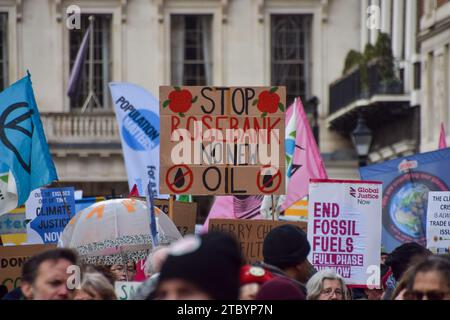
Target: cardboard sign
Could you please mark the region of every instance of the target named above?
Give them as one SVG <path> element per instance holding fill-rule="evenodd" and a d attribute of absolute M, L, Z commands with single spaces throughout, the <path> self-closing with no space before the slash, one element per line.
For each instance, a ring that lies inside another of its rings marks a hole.
<path fill-rule="evenodd" d="M 196 217 L 197 207 L 197 203 L 193 202 L 184 202 L 174 201 L 173 214 L 173 221 L 176 226 L 183 237 L 187 234 L 194 234 L 195 232 Z M 169 208 L 169 200 L 154 199 L 155 206 L 162 210 L 168 216 Z"/>
<path fill-rule="evenodd" d="M 26 214 L 27 218 L 32 220 L 27 228 L 28 238 L 28 242 L 37 244 L 46 243 L 57 243 L 66 225 L 75 214 L 75 210 L 74 187 L 67 187 L 65 188 L 58 188 L 38 189 L 33 191 L 26 203 Z"/>
<path fill-rule="evenodd" d="M 9 246 L 0 246 L 0 284 L 5 285 L 8 289 L 10 291 L 20 286 L 21 280 L 21 273 L 23 265 L 28 258 L 44 251 L 49 250 L 56 248 L 56 245 L 50 244 L 44 245 L 31 245 Z"/>
<path fill-rule="evenodd" d="M 370 286 L 378 287 L 380 283 L 380 275 L 379 271 L 381 247 L 381 228 L 382 210 L 381 203 L 382 191 L 381 182 L 341 180 L 316 180 L 312 179 L 309 186 L 308 231 L 308 240 L 311 246 L 311 251 L 308 259 L 317 270 L 330 268 L 334 270 L 344 278 L 349 285 L 365 287 Z"/>
<path fill-rule="evenodd" d="M 116 281 L 115 284 L 115 292 L 117 296 L 118 300 L 131 300 L 131 299 L 134 295 L 137 289 L 144 282 L 126 281 Z"/>
<path fill-rule="evenodd" d="M 275 227 L 285 224 L 290 224 L 297 225 L 306 232 L 307 226 L 307 222 L 292 222 L 282 221 L 260 220 L 251 220 L 221 219 L 210 219 L 209 231 L 218 231 L 227 232 L 235 236 L 239 243 L 243 257 L 245 258 L 248 263 L 253 263 L 259 261 L 263 261 L 263 256 L 262 252 L 264 239 L 267 234 Z"/>
<path fill-rule="evenodd" d="M 428 192 L 428 201 L 426 230 L 427 248 L 435 254 L 448 254 L 450 250 L 450 192 Z"/>
<path fill-rule="evenodd" d="M 160 154 L 161 171 L 160 176 L 160 192 L 168 194 L 219 195 L 230 195 L 285 194 L 285 154 L 284 149 L 286 87 L 204 87 L 198 86 L 182 87 L 160 86 L 161 147 Z"/>

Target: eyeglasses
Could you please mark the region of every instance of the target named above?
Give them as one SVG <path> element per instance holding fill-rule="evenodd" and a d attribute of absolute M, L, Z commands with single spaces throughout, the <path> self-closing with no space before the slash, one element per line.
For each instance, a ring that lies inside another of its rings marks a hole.
<path fill-rule="evenodd" d="M 423 300 L 425 296 L 429 300 L 443 300 L 450 292 L 446 292 L 438 291 L 437 290 L 424 292 L 420 291 L 412 290 L 410 290 L 405 292 L 404 297 L 405 299 L 410 300 Z"/>
<path fill-rule="evenodd" d="M 333 290 L 332 288 L 328 288 L 323 290 L 322 289 L 321 294 L 328 296 L 332 296 L 333 294 L 333 293 L 337 296 L 342 296 L 343 294 L 343 293 L 341 289 L 337 289 Z"/>

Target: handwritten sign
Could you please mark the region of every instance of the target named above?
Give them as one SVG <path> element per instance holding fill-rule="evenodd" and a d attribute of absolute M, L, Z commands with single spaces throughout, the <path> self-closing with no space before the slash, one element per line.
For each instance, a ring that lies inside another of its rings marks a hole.
<path fill-rule="evenodd" d="M 193 202 L 184 202 L 174 201 L 173 214 L 173 221 L 177 228 L 180 232 L 183 237 L 187 234 L 194 234 L 195 232 L 196 217 L 197 207 L 197 203 Z M 157 208 L 161 209 L 167 216 L 169 213 L 169 200 L 165 200 L 155 199 L 154 203 Z"/>
<path fill-rule="evenodd" d="M 450 250 L 450 192 L 429 192 L 428 197 L 427 220 L 426 234 L 427 242 L 427 248 L 436 254 L 448 254 Z"/>
<path fill-rule="evenodd" d="M 126 281 L 116 281 L 115 284 L 115 292 L 118 299 L 119 300 L 131 300 L 135 293 L 137 289 L 144 282 Z"/>
<path fill-rule="evenodd" d="M 312 248 L 308 259 L 317 270 L 329 268 L 333 269 L 343 277 L 349 285 L 366 287 L 370 284 L 377 288 L 380 284 L 380 277 L 379 272 L 381 245 L 381 209 L 382 186 L 381 182 L 377 182 L 342 180 L 316 180 L 312 179 L 309 186 L 308 230 L 307 235 Z"/>
<path fill-rule="evenodd" d="M 45 245 L 31 245 L 9 246 L 4 247 L 0 245 L 0 283 L 6 286 L 9 291 L 14 289 L 20 286 L 21 280 L 21 274 L 22 268 L 27 259 L 32 256 L 47 250 L 53 249 L 57 246 L 50 244 Z"/>
<path fill-rule="evenodd" d="M 260 220 L 230 219 L 210 219 L 209 231 L 220 231 L 229 233 L 235 236 L 240 245 L 241 251 L 244 258 L 250 263 L 259 261 L 263 261 L 263 256 L 262 252 L 264 239 L 267 234 L 275 227 L 285 224 L 290 224 L 297 225 L 306 232 L 307 226 L 307 222 L 290 222 L 282 221 Z"/>
<path fill-rule="evenodd" d="M 232 194 L 248 195 L 267 194 L 285 194 L 285 155 L 284 148 L 286 87 L 206 87 L 196 86 L 182 87 L 160 86 L 160 95 L 161 146 L 160 155 L 161 170 L 160 175 L 160 192 L 167 194 L 221 195 Z"/>

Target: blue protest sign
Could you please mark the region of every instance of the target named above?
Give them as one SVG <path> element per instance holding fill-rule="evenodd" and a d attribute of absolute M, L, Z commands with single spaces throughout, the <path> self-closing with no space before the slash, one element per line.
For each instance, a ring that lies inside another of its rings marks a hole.
<path fill-rule="evenodd" d="M 64 228 L 70 220 L 75 214 L 75 210 L 74 187 L 66 187 L 64 188 L 60 188 L 40 189 L 40 192 L 33 192 L 32 195 L 33 199 L 29 199 L 26 206 L 27 212 L 27 218 L 31 218 L 33 219 L 30 223 L 30 229 L 35 231 L 39 235 L 42 240 L 42 243 L 57 243 Z"/>
<path fill-rule="evenodd" d="M 383 189 L 382 208 L 383 212 L 382 225 L 382 244 L 388 253 L 405 242 L 416 242 L 424 246 L 426 245 L 426 228 L 428 195 L 428 191 L 448 191 L 450 184 L 450 147 L 436 151 L 409 156 L 360 168 L 361 178 L 365 180 L 374 180 L 383 182 Z"/>

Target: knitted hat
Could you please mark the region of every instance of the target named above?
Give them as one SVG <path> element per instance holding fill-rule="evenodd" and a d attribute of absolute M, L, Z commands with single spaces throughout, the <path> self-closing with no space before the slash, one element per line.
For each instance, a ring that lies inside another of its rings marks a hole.
<path fill-rule="evenodd" d="M 256 300 L 306 300 L 305 294 L 302 291 L 294 282 L 288 279 L 280 277 L 275 277 L 262 285 L 256 297 Z"/>
<path fill-rule="evenodd" d="M 311 248 L 305 232 L 297 226 L 290 224 L 285 224 L 274 228 L 266 235 L 263 245 L 263 252 L 264 262 L 275 266 L 282 269 L 300 264 L 306 260 Z"/>
<path fill-rule="evenodd" d="M 159 284 L 170 279 L 179 279 L 187 281 L 209 294 L 213 299 L 220 300 L 228 300 L 237 299 L 239 295 L 239 274 L 242 263 L 242 259 L 237 242 L 230 236 L 224 233 L 218 232 L 212 232 L 199 236 L 189 235 L 173 244 L 170 248 L 169 254 L 162 267 L 159 279 Z"/>
<path fill-rule="evenodd" d="M 268 281 L 274 277 L 272 273 L 259 266 L 244 265 L 241 269 L 240 272 L 240 282 L 241 286 L 247 284 L 254 283 L 263 284 Z"/>

